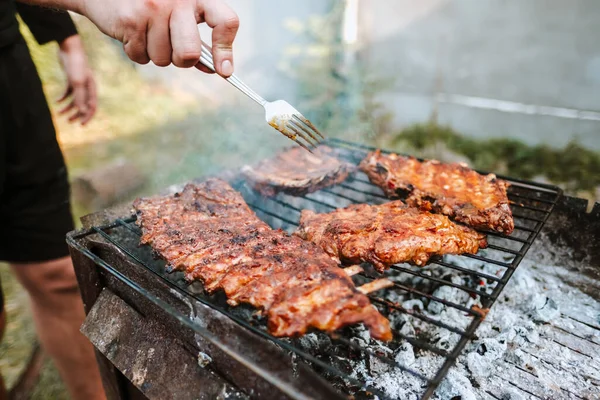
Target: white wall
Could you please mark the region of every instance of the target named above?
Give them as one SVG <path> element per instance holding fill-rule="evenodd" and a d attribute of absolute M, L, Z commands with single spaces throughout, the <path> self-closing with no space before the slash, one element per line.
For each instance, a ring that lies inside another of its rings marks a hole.
<path fill-rule="evenodd" d="M 560 147 L 576 136 L 587 146 L 600 150 L 600 2 L 595 0 L 485 0 L 429 0 L 411 1 L 361 0 L 361 36 L 364 40 L 361 54 L 371 67 L 394 81 L 393 89 L 383 97 L 396 114 L 395 123 L 400 126 L 426 120 L 437 107 L 440 122 L 449 124 L 461 132 L 480 137 L 505 136 L 520 138 L 530 143 L 546 143 Z"/>

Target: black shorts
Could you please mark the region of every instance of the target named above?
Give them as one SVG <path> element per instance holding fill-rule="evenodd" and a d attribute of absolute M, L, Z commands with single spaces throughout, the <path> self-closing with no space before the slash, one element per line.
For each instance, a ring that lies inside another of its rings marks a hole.
<path fill-rule="evenodd" d="M 65 239 L 66 233 L 74 229 L 70 205 L 70 191 L 67 172 L 61 151 L 57 142 L 51 114 L 43 92 L 41 82 L 24 39 L 20 38 L 18 42 L 0 49 L 0 261 L 27 263 L 48 261 L 69 255 Z"/>

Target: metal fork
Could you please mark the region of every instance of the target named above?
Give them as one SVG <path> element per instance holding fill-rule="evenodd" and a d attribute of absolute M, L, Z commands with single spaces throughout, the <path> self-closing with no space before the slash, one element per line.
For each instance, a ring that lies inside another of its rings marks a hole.
<path fill-rule="evenodd" d="M 234 86 L 265 109 L 265 118 L 268 124 L 307 150 L 310 151 L 318 145 L 324 137 L 315 126 L 290 104 L 283 100 L 278 100 L 271 102 L 267 101 L 259 95 L 234 74 L 225 79 Z M 213 71 L 215 71 L 213 60 L 211 47 L 202 41 L 202 49 L 200 61 L 202 64 Z M 301 141 L 302 138 L 306 144 Z"/>

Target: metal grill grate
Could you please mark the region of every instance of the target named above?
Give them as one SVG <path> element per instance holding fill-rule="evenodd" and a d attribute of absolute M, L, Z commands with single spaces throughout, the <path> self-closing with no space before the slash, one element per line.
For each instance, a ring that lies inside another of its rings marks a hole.
<path fill-rule="evenodd" d="M 167 275 L 155 265 L 149 265 L 138 252 L 150 252 L 150 248 L 133 249 L 140 232 L 134 222 L 136 218 L 120 219 L 110 226 L 96 227 L 73 237 L 72 245 L 81 250 L 98 264 L 111 272 L 111 267 L 76 243 L 87 235 L 100 235 L 138 263 L 154 272 L 168 284 L 219 310 L 250 330 L 273 341 L 286 350 L 302 358 L 344 393 L 374 393 L 384 400 L 389 398 L 366 381 L 350 374 L 333 361 L 341 357 L 375 359 L 391 368 L 397 369 L 422 381 L 420 397 L 425 400 L 432 395 L 469 340 L 525 255 L 545 223 L 561 193 L 557 187 L 502 177 L 510 182 L 509 197 L 515 221 L 515 231 L 509 236 L 491 231 L 487 232 L 489 247 L 475 255 L 469 255 L 434 258 L 423 268 L 403 264 L 394 266 L 381 275 L 370 267 L 352 279 L 361 284 L 385 276 L 395 282 L 393 287 L 369 295 L 374 305 L 392 321 L 394 339 L 389 348 L 398 348 L 406 341 L 416 349 L 431 356 L 436 363 L 436 371 L 431 374 L 415 370 L 380 352 L 378 348 L 355 339 L 361 332 L 356 328 L 346 328 L 327 338 L 333 345 L 324 350 L 303 347 L 298 339 L 277 339 L 268 334 L 264 321 L 226 306 L 186 285 L 178 274 Z M 282 194 L 266 200 L 247 187 L 241 179 L 231 182 L 259 217 L 273 227 L 293 231 L 297 225 L 301 209 L 310 209 L 323 213 L 354 203 L 380 204 L 388 201 L 379 188 L 371 184 L 364 174 L 358 173 L 343 183 L 300 198 Z M 356 164 L 362 160 L 370 148 L 338 140 L 330 140 L 328 144 L 337 150 L 339 157 Z M 451 324 L 422 309 L 405 307 L 407 300 L 420 300 L 421 304 L 456 310 L 459 317 Z M 435 290 L 444 286 L 467 293 L 464 300 L 441 296 Z M 407 322 L 420 328 L 412 332 L 402 331 L 401 324 Z M 440 334 L 432 336 L 428 333 L 432 327 Z M 123 240 L 127 235 L 134 236 L 135 240 Z M 324 333 L 315 333 L 322 338 Z"/>

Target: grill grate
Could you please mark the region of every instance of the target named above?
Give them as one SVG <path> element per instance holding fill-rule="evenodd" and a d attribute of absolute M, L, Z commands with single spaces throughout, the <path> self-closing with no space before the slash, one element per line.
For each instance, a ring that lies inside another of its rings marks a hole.
<path fill-rule="evenodd" d="M 360 334 L 359 328 L 346 328 L 327 338 L 333 344 L 324 350 L 305 348 L 299 339 L 278 339 L 269 335 L 263 320 L 255 318 L 251 313 L 240 312 L 241 307 L 231 308 L 191 286 L 187 286 L 178 273 L 166 275 L 161 262 L 149 264 L 139 252 L 150 253 L 149 247 L 133 248 L 141 232 L 134 223 L 135 217 L 117 220 L 109 226 L 96 227 L 70 238 L 71 244 L 93 259 L 97 264 L 111 272 L 112 268 L 105 262 L 82 247 L 78 241 L 89 235 L 100 235 L 138 263 L 154 272 L 169 285 L 224 313 L 241 325 L 274 342 L 284 349 L 308 362 L 316 371 L 325 376 L 337 387 L 347 393 L 373 393 L 384 399 L 390 398 L 360 377 L 351 375 L 333 361 L 339 357 L 373 359 L 411 375 L 422 382 L 421 399 L 427 399 L 431 396 L 476 330 L 538 235 L 561 194 L 561 190 L 553 186 L 502 177 L 510 182 L 509 197 L 515 221 L 515 231 L 509 236 L 488 230 L 488 247 L 475 255 L 452 256 L 432 259 L 424 269 L 404 264 L 394 266 L 382 275 L 367 266 L 364 272 L 354 277 L 356 282 L 362 284 L 384 276 L 394 281 L 394 286 L 369 295 L 373 304 L 392 321 L 394 339 L 389 348 L 397 349 L 406 341 L 419 351 L 427 353 L 437 361 L 436 370 L 433 374 L 415 370 L 378 351 L 378 347 L 356 339 Z M 262 198 L 246 186 L 242 180 L 231 182 L 258 216 L 273 227 L 293 231 L 297 226 L 301 209 L 310 209 L 323 213 L 354 203 L 380 204 L 388 201 L 379 188 L 371 184 L 364 174 L 358 173 L 343 183 L 300 198 L 282 194 L 270 199 Z M 330 140 L 328 144 L 336 149 L 339 157 L 355 164 L 361 161 L 371 148 L 339 140 Z M 433 314 L 418 308 L 406 307 L 406 300 L 419 300 L 422 304 L 456 310 L 457 319 L 450 324 Z M 461 300 L 442 296 L 435 290 L 443 286 L 450 287 L 468 294 Z M 402 332 L 402 321 L 418 327 L 414 332 Z M 426 337 L 431 326 L 441 333 L 436 337 Z M 324 333 L 316 333 L 317 337 L 325 337 Z M 448 340 L 438 340 L 443 336 Z"/>

